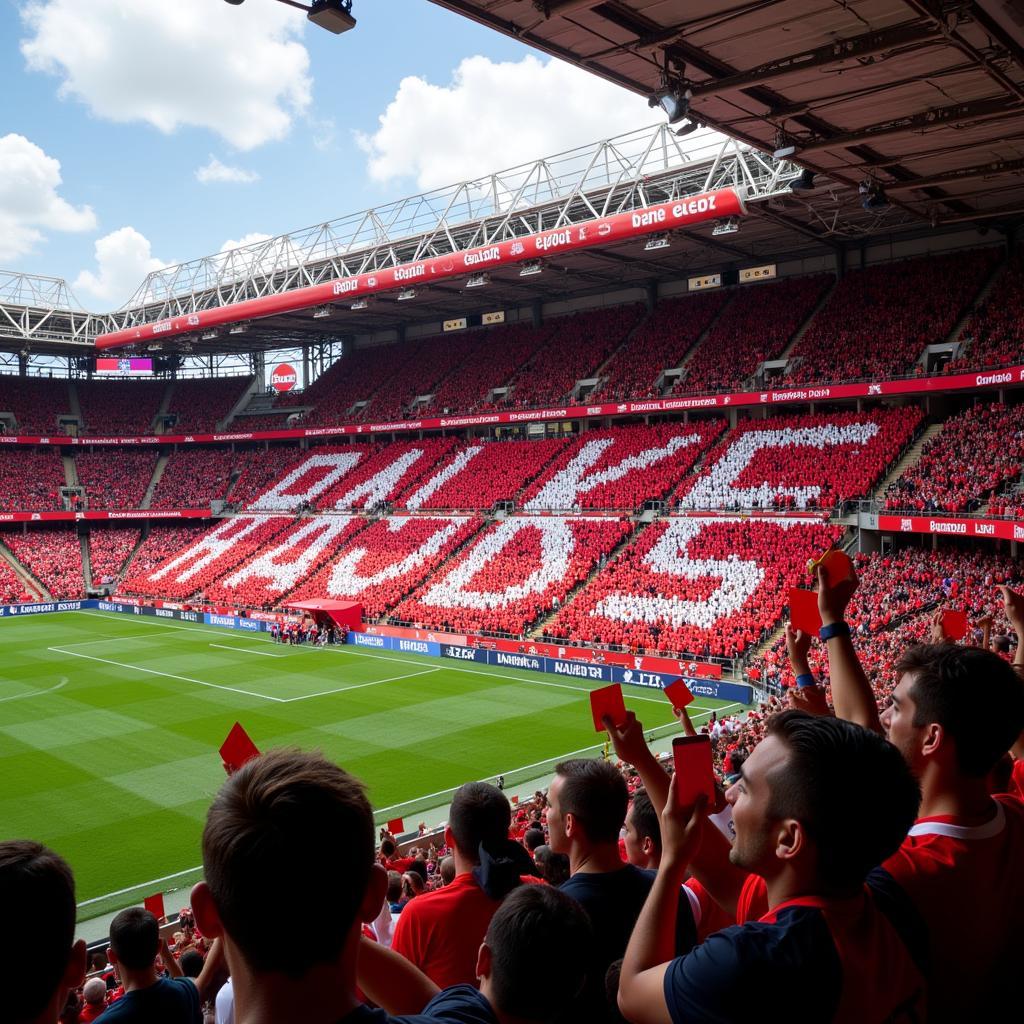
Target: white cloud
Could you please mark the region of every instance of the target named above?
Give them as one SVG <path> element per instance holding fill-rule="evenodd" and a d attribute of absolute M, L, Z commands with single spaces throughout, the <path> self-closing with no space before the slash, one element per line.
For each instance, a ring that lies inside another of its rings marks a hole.
<path fill-rule="evenodd" d="M 269 240 L 272 236 L 259 232 L 251 232 L 244 235 L 238 240 L 229 239 L 225 241 L 219 249 L 219 253 L 226 253 L 232 250 L 263 242 Z"/>
<path fill-rule="evenodd" d="M 89 230 L 96 226 L 96 218 L 90 206 L 75 207 L 60 196 L 57 190 L 62 183 L 59 161 L 23 136 L 11 133 L 0 138 L 0 261 L 5 263 L 22 257 L 43 239 L 45 229 L 71 232 Z"/>
<path fill-rule="evenodd" d="M 237 183 L 246 184 L 258 181 L 260 177 L 258 173 L 235 166 L 227 165 L 211 154 L 210 158 L 207 164 L 197 169 L 195 175 L 198 181 L 203 184 L 218 183 Z"/>
<path fill-rule="evenodd" d="M 379 128 L 371 135 L 357 135 L 357 142 L 368 155 L 368 172 L 374 180 L 385 182 L 411 176 L 421 189 L 431 189 L 506 168 L 648 125 L 658 119 L 645 99 L 558 60 L 543 61 L 530 54 L 517 63 L 496 63 L 480 55 L 464 59 L 455 70 L 450 84 L 441 86 L 414 76 L 402 79 L 397 94 L 379 118 Z"/>
<path fill-rule="evenodd" d="M 95 247 L 97 271 L 83 270 L 74 281 L 73 288 L 76 294 L 92 301 L 92 305 L 101 311 L 125 304 L 150 273 L 164 268 L 167 264 L 152 255 L 151 244 L 147 238 L 131 226 L 125 226 L 97 240 Z"/>
<path fill-rule="evenodd" d="M 304 112 L 310 103 L 309 53 L 299 39 L 304 30 L 304 19 L 293 10 L 278 3 L 250 3 L 242 9 L 213 0 L 178 0 L 146 3 L 133 0 L 31 0 L 21 11 L 29 35 L 20 45 L 29 68 L 60 77 L 60 96 L 83 101 L 96 116 L 120 123 L 145 122 L 168 134 L 185 125 L 207 128 L 244 150 L 286 136 L 296 115 Z"/>

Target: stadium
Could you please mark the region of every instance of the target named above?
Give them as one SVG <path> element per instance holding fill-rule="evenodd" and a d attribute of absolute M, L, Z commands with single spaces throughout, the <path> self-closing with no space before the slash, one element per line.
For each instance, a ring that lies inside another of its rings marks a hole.
<path fill-rule="evenodd" d="M 316 751 L 366 784 L 378 860 L 398 887 L 363 927 L 364 941 L 401 952 L 440 992 L 428 1006 L 408 975 L 358 976 L 362 997 L 396 1017 L 441 1021 L 448 984 L 479 985 L 488 1020 L 681 1020 L 690 1005 L 719 1020 L 751 1016 L 750 1002 L 699 985 L 698 951 L 813 894 L 750 862 L 740 901 L 724 863 L 738 864 L 743 812 L 730 794 L 736 821 L 690 851 L 695 936 L 656 958 L 637 938 L 664 877 L 678 890 L 664 786 L 681 787 L 680 736 L 704 737 L 721 791 L 738 785 L 758 743 L 782 743 L 771 716 L 790 707 L 885 732 L 921 783 L 920 810 L 875 860 L 900 884 L 898 841 L 942 821 L 955 869 L 921 897 L 932 962 L 926 1017 L 1004 1009 L 1012 927 L 1024 901 L 1013 853 L 1024 850 L 1024 695 L 995 681 L 1024 663 L 1018 635 L 1024 607 L 1024 19 L 1009 0 L 726 3 L 634 0 L 432 0 L 437 6 L 650 101 L 651 125 L 236 248 L 152 271 L 116 312 L 85 312 L 63 279 L 0 271 L 0 895 L 17 891 L 4 878 L 4 841 L 30 839 L 56 851 L 74 871 L 75 932 L 95 950 L 116 949 L 119 912 L 146 904 L 176 948 L 160 970 L 179 978 L 185 949 L 203 954 L 209 1020 L 223 1021 L 214 964 L 227 948 L 240 1021 L 262 1020 L 239 993 L 239 956 L 259 975 L 212 881 L 210 823 L 229 787 L 252 783 L 269 750 Z M 510 816 L 500 835 L 532 869 L 537 846 L 564 860 L 565 883 L 606 939 L 618 929 L 572 888 L 603 857 L 593 821 L 624 792 L 613 855 L 652 872 L 617 950 L 564 994 L 551 982 L 527 1010 L 497 1009 L 503 988 L 477 949 L 497 908 L 409 913 L 444 890 L 441 862 L 474 879 L 499 855 L 461 842 L 468 782 Z M 959 777 L 967 727 L 939 726 L 945 747 L 909 756 L 897 723 L 906 651 L 919 643 L 937 659 L 966 658 L 952 707 L 1012 729 L 983 771 Z M 836 1005 L 806 1019 L 887 1019 L 922 998 L 891 965 L 860 987 L 878 997 L 811 993 Z M 254 900 L 287 933 L 326 853 L 310 854 L 309 883 L 261 876 Z M 400 914 L 439 930 L 467 928 L 473 963 L 439 966 Z M 956 965 L 928 910 L 956 889 L 964 932 L 988 938 Z M 352 3 L 314 2 L 307 17 L 350 46 L 360 33 Z M 122 955 L 118 972 L 100 965 L 102 1016 L 141 986 Z M 61 1021 L 85 1020 L 84 973 L 59 991 Z M 783 870 L 798 875 L 807 841 L 825 862 L 825 829 L 808 826 Z M 659 854 L 635 855 L 643 788 Z M 854 768 L 831 773 L 852 817 L 862 805 Z M 351 1005 L 326 1007 L 324 1020 L 378 1021 Z M 830 551 L 845 555 L 839 583 L 813 564 Z M 602 719 L 600 699 L 621 687 L 622 720 Z M 197 882 L 196 917 L 204 939 L 178 921 Z M 611 787 L 570 805 L 568 781 Z M 614 781 L 569 772 L 578 760 L 600 762 Z M 605 999 L 604 971 L 615 960 L 623 978 Z M 810 958 L 800 970 L 827 977 L 833 965 Z M 335 826 L 321 807 L 325 851 Z M 712 847 L 736 840 L 712 869 Z M 353 914 L 323 895 L 333 917 Z"/>

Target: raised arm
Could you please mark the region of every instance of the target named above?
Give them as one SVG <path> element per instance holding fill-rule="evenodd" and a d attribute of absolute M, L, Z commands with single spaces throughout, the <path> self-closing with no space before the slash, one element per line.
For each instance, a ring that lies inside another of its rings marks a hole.
<path fill-rule="evenodd" d="M 845 618 L 846 610 L 859 582 L 853 569 L 849 577 L 829 587 L 824 567 L 818 566 L 817 573 L 819 586 L 818 603 L 829 662 L 829 672 L 834 710 L 837 717 L 853 722 L 879 734 L 883 732 L 880 721 L 877 703 L 869 682 L 857 656 Z"/>
<path fill-rule="evenodd" d="M 427 1004 L 441 989 L 418 968 L 403 956 L 363 936 L 360 941 L 357 974 L 358 986 L 367 997 L 391 1015 L 419 1014 Z"/>
<path fill-rule="evenodd" d="M 620 727 L 614 726 L 610 718 L 605 716 L 602 721 L 610 736 L 617 757 L 622 761 L 633 766 L 637 771 L 656 812 L 660 815 L 664 809 L 668 795 L 669 777 L 649 748 L 645 739 L 642 724 L 638 721 L 634 712 L 628 710 L 626 722 Z"/>
<path fill-rule="evenodd" d="M 1017 645 L 1014 653 L 1013 668 L 1024 679 L 1024 595 L 1013 590 L 1007 586 L 1003 585 L 998 587 L 1003 599 L 1003 607 L 1007 618 L 1017 637 Z M 1011 752 L 1015 759 L 1024 758 L 1024 733 L 1023 731 L 1012 747 Z"/>

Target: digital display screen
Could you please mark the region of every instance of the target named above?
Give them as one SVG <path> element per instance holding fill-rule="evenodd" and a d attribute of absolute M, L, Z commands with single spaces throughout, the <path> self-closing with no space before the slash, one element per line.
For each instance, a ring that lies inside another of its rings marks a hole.
<path fill-rule="evenodd" d="M 101 374 L 134 375 L 149 375 L 153 373 L 153 360 L 149 358 L 96 358 L 96 373 Z"/>

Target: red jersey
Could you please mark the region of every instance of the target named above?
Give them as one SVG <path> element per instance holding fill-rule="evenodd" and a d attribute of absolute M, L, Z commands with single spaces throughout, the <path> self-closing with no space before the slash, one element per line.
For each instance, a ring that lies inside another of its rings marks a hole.
<path fill-rule="evenodd" d="M 684 884 L 696 899 L 696 907 L 692 898 L 691 905 L 694 909 L 694 917 L 697 928 L 697 943 L 702 942 L 711 934 L 736 924 L 736 919 L 717 904 L 704 887 L 696 878 L 691 878 Z"/>
<path fill-rule="evenodd" d="M 392 948 L 418 967 L 441 989 L 458 984 L 477 985 L 476 968 L 477 954 L 490 922 L 501 902 L 486 895 L 472 874 L 467 872 L 456 876 L 451 885 L 420 895 L 405 905 L 398 917 L 393 934 Z M 535 878 L 523 877 L 522 882 L 538 882 Z"/>
<path fill-rule="evenodd" d="M 882 866 L 909 895 L 928 926 L 930 962 L 930 1019 L 992 1019 L 1014 1004 L 1019 953 L 1014 951 L 1020 921 L 1024 919 L 1024 803 L 1011 795 L 994 796 L 995 811 L 989 823 L 968 828 L 948 816 L 921 819 L 913 826 L 899 851 Z"/>
<path fill-rule="evenodd" d="M 1024 801 L 1024 758 L 1019 758 L 1014 760 L 1011 776 L 1011 792 L 1020 799 Z"/>

